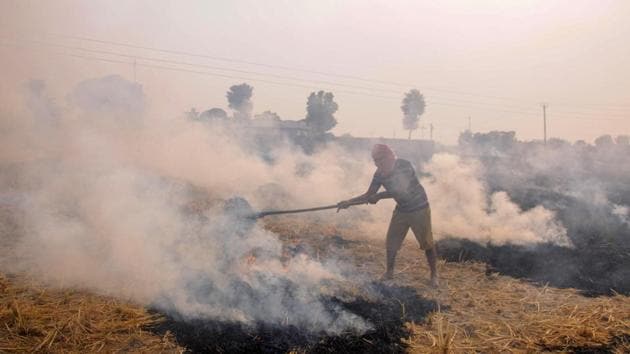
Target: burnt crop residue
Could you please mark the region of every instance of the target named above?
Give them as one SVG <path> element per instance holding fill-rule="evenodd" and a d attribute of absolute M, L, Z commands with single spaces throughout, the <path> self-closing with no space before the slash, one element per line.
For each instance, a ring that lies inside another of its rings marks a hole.
<path fill-rule="evenodd" d="M 365 297 L 359 296 L 353 299 L 338 297 L 329 297 L 321 300 L 330 309 L 340 307 L 361 317 L 370 322 L 374 328 L 362 334 L 347 332 L 336 335 L 329 335 L 325 333 L 315 333 L 298 326 L 271 325 L 259 323 L 247 324 L 206 319 L 185 320 L 171 314 L 165 314 L 167 320 L 150 330 L 158 334 L 164 334 L 167 330 L 174 335 L 178 343 L 192 352 L 252 352 L 271 353 L 292 351 L 320 353 L 333 352 L 359 353 L 374 352 L 404 352 L 407 348 L 404 340 L 412 334 L 403 324 L 409 321 L 419 322 L 438 307 L 436 303 L 419 296 L 412 287 L 390 286 L 379 283 L 366 284 L 367 291 L 373 294 Z"/>
<path fill-rule="evenodd" d="M 473 261 L 480 261 L 487 264 L 489 273 L 495 272 L 510 276 L 548 284 L 555 287 L 579 289 L 583 294 L 591 296 L 608 295 L 615 293 L 630 294 L 630 250 L 613 247 L 609 244 L 601 243 L 591 240 L 591 245 L 587 247 L 571 249 L 550 244 L 540 244 L 532 246 L 503 245 L 499 246 L 483 245 L 467 240 L 450 238 L 438 242 L 440 256 L 450 262 Z"/>

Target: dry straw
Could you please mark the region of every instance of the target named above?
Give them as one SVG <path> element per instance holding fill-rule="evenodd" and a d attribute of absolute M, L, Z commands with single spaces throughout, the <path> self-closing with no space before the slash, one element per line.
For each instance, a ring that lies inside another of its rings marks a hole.
<path fill-rule="evenodd" d="M 183 351 L 175 343 L 170 332 L 163 336 L 157 336 L 144 329 L 160 322 L 160 317 L 150 314 L 143 308 L 123 301 L 74 290 L 51 290 L 23 278 L 0 276 L 0 323 L 4 326 L 0 330 L 0 352 L 122 352 L 139 351 L 156 353 L 165 352 L 177 353 Z"/>
<path fill-rule="evenodd" d="M 410 352 L 424 353 L 429 352 L 455 353 L 464 352 L 530 352 L 553 351 L 565 352 L 584 351 L 599 351 L 621 353 L 630 353 L 630 297 L 622 295 L 594 297 L 583 296 L 576 289 L 558 289 L 488 272 L 485 265 L 480 263 L 450 263 L 440 262 L 439 267 L 442 283 L 439 289 L 432 289 L 428 284 L 428 271 L 423 253 L 418 250 L 414 238 L 409 236 L 398 257 L 397 270 L 393 284 L 416 288 L 419 295 L 438 304 L 438 309 L 429 315 L 421 323 L 405 322 L 410 335 L 405 341 Z M 378 277 L 384 270 L 384 240 L 376 242 L 374 237 L 366 237 L 366 232 L 374 232 L 349 228 L 335 228 L 326 223 L 306 221 L 301 223 L 284 219 L 269 223 L 268 227 L 289 240 L 313 243 L 313 248 L 326 249 L 320 245 L 326 237 L 341 237 L 345 239 L 359 241 L 345 244 L 345 256 L 353 258 L 356 265 L 373 277 Z"/>

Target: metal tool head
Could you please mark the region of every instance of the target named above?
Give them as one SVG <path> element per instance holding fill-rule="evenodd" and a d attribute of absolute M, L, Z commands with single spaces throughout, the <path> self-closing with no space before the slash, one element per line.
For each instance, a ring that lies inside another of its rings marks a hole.
<path fill-rule="evenodd" d="M 257 217 L 256 218 L 257 213 L 253 209 L 247 200 L 239 196 L 235 196 L 225 201 L 223 206 L 223 210 L 225 214 L 231 221 L 237 229 L 237 233 L 243 234 L 249 231 L 254 227 Z"/>

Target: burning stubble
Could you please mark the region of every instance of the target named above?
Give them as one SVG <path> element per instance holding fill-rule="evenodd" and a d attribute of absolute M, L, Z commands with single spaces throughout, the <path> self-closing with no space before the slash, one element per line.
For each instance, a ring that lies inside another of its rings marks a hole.
<path fill-rule="evenodd" d="M 191 215 L 185 207 L 199 192 L 209 199 L 223 199 L 234 193 L 253 194 L 261 184 L 282 181 L 278 176 L 294 173 L 292 158 L 278 158 L 279 163 L 271 166 L 243 147 L 238 138 L 185 120 L 177 121 L 150 116 L 146 113 L 144 97 L 136 85 L 115 76 L 80 83 L 69 98 L 66 116 L 61 116 L 56 124 L 35 131 L 29 127 L 10 131 L 11 137 L 28 136 L 37 150 L 32 155 L 14 156 L 11 166 L 19 178 L 3 187 L 3 191 L 20 193 L 20 201 L 14 205 L 24 212 L 25 231 L 11 251 L 13 261 L 5 270 L 26 272 L 54 286 L 83 288 L 152 305 L 184 319 L 211 318 L 248 324 L 259 323 L 296 326 L 314 332 L 337 333 L 348 330 L 361 333 L 371 327 L 366 321 L 343 309 L 326 306 L 322 301 L 322 281 L 349 281 L 335 262 L 317 262 L 302 254 L 282 261 L 282 246 L 277 236 L 254 225 L 243 233 L 242 220 L 234 219 L 215 209 Z M 50 112 L 40 107 L 28 117 L 36 126 L 39 121 L 38 112 Z M 304 191 L 307 181 L 299 188 L 293 188 L 286 178 L 283 188 Z M 328 178 L 326 174 L 314 173 L 309 182 Z M 37 91 L 40 98 L 46 93 Z"/>
<path fill-rule="evenodd" d="M 116 76 L 80 82 L 63 108 L 53 107 L 42 84 L 31 85 L 30 116 L 12 112 L 3 122 L 3 151 L 17 141 L 27 142 L 12 154 L 3 154 L 3 162 L 18 177 L 3 180 L 3 192 L 21 195 L 15 205 L 24 212 L 24 233 L 12 250 L 14 262 L 6 269 L 26 272 L 57 286 L 86 288 L 152 305 L 186 319 L 209 318 L 248 323 L 259 322 L 302 327 L 312 331 L 335 333 L 348 330 L 363 332 L 371 325 L 351 312 L 325 305 L 320 299 L 326 295 L 321 284 L 362 280 L 352 268 L 334 260 L 316 261 L 301 253 L 283 260 L 282 246 L 277 236 L 256 226 L 246 227 L 217 208 L 204 208 L 199 212 L 191 212 L 189 206 L 195 200 L 223 200 L 237 193 L 252 201 L 256 208 L 281 207 L 303 207 L 333 203 L 365 191 L 374 170 L 368 154 L 352 154 L 334 144 L 308 156 L 286 142 L 269 151 L 259 151 L 239 132 L 228 126 L 215 126 L 151 113 L 141 87 Z M 482 182 L 479 168 L 452 155 L 437 155 L 425 166 L 417 166 L 432 176 L 422 179 L 431 200 L 436 235 L 457 235 L 485 242 L 506 243 L 554 242 L 567 245 L 566 232 L 551 212 L 541 206 L 523 212 L 502 192 L 489 194 Z M 377 206 L 351 208 L 342 215 L 344 223 L 370 225 L 366 237 L 383 237 L 392 202 L 381 202 Z M 320 214 L 332 222 L 339 220 L 334 213 Z"/>

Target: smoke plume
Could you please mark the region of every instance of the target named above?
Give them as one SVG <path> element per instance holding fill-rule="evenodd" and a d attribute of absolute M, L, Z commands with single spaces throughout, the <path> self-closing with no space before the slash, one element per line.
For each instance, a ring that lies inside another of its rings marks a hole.
<path fill-rule="evenodd" d="M 448 154 L 437 154 L 425 168 L 433 176 L 422 181 L 430 197 L 436 232 L 442 235 L 455 236 L 497 245 L 508 243 L 516 244 L 553 243 L 564 246 L 570 245 L 564 226 L 555 219 L 555 213 L 539 205 L 524 212 L 504 191 L 489 193 L 486 186 L 481 182 L 480 166 L 473 161 L 465 162 L 456 156 Z"/>
<path fill-rule="evenodd" d="M 274 167 L 239 145 L 238 140 L 220 131 L 211 131 L 184 119 L 176 120 L 149 113 L 141 87 L 116 76 L 80 82 L 69 96 L 67 112 L 57 124 L 40 130 L 30 129 L 42 119 L 36 113 L 52 111 L 38 107 L 25 119 L 33 123 L 20 126 L 10 124 L 21 117 L 7 117 L 5 133 L 13 139 L 29 138 L 32 151 L 3 161 L 3 171 L 11 171 L 16 178 L 3 178 L 2 195 L 20 195 L 11 204 L 23 214 L 24 231 L 11 246 L 2 265 L 3 270 L 25 272 L 55 286 L 83 288 L 155 306 L 185 319 L 208 318 L 251 324 L 258 323 L 293 325 L 315 332 L 365 331 L 370 325 L 354 314 L 322 304 L 326 283 L 348 281 L 343 274 L 349 270 L 334 260 L 316 261 L 303 254 L 286 257 L 277 236 L 243 220 L 226 215 L 219 202 L 235 194 L 254 196 L 259 186 L 278 180 L 291 189 L 291 178 L 282 176 L 295 174 L 293 163 L 302 158 L 280 152 Z M 211 208 L 196 210 L 190 205 L 201 199 L 209 203 Z M 327 184 L 328 175 L 313 173 L 308 179 Z"/>

